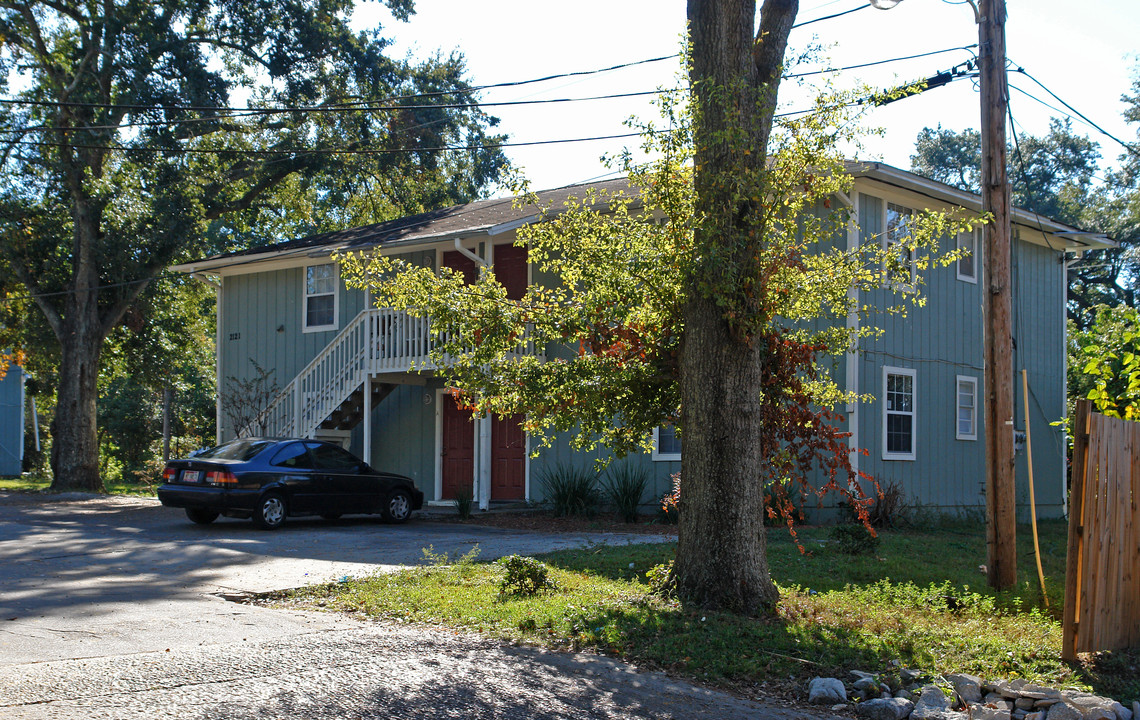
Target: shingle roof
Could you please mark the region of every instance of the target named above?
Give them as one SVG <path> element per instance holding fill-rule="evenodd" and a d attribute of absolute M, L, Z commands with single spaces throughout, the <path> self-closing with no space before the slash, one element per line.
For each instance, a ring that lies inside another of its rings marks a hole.
<path fill-rule="evenodd" d="M 211 256 L 207 261 L 264 254 L 275 254 L 287 251 L 336 247 L 348 250 L 387 245 L 395 243 L 408 243 L 483 231 L 508 223 L 524 221 L 539 214 L 535 206 L 516 208 L 511 197 L 476 201 L 462 205 L 452 206 L 386 222 L 319 234 L 258 247 Z M 576 185 L 538 192 L 539 205 L 558 207 L 571 197 L 583 197 L 588 190 L 611 192 L 628 188 L 628 180 L 623 179 Z"/>

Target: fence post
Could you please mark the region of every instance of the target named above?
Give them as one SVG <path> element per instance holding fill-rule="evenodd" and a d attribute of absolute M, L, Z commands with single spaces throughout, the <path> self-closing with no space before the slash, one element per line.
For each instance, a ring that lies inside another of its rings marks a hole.
<path fill-rule="evenodd" d="M 1087 400 L 1078 400 L 1076 406 L 1072 429 L 1073 435 L 1073 447 L 1069 496 L 1069 526 L 1067 550 L 1063 623 L 1062 658 L 1067 661 L 1076 661 L 1078 635 L 1081 630 L 1078 624 L 1080 589 L 1082 581 L 1082 560 L 1084 540 L 1084 510 L 1086 470 L 1088 461 L 1089 433 L 1091 402 Z"/>

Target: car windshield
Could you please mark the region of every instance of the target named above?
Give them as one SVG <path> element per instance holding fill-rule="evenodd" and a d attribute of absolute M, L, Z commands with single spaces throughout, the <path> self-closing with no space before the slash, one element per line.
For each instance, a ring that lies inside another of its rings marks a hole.
<path fill-rule="evenodd" d="M 267 440 L 243 439 L 234 440 L 206 451 L 196 456 L 196 459 L 201 458 L 244 461 L 249 460 L 274 443 Z"/>

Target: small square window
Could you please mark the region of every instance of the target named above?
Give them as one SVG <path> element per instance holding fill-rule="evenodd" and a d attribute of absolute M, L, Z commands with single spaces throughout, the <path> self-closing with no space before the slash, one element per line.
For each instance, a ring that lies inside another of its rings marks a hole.
<path fill-rule="evenodd" d="M 305 267 L 305 275 L 303 328 L 305 332 L 337 329 L 337 273 L 335 264 L 323 264 Z"/>
<path fill-rule="evenodd" d="M 666 424 L 655 429 L 653 435 L 653 445 L 652 460 L 657 461 L 676 461 L 681 460 L 682 444 L 676 428 L 671 424 Z"/>

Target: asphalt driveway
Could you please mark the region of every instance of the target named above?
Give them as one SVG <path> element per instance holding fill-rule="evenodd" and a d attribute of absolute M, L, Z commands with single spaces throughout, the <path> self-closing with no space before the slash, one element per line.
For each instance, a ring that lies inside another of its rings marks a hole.
<path fill-rule="evenodd" d="M 204 527 L 189 522 L 181 511 L 162 507 L 153 499 L 119 497 L 41 496 L 0 493 L 0 632 L 0 665 L 177 649 L 222 642 L 278 639 L 293 634 L 339 627 L 344 621 L 324 613 L 284 613 L 228 602 L 225 597 L 287 588 L 423 562 L 423 548 L 432 546 L 435 552 L 464 553 L 477 544 L 484 560 L 512 553 L 530 554 L 600 542 L 646 541 L 646 537 L 592 534 L 552 534 L 458 525 L 415 518 L 403 526 L 386 525 L 374 517 L 346 518 L 332 523 L 318 519 L 292 519 L 278 532 L 259 531 L 248 521 L 222 519 Z"/>
<path fill-rule="evenodd" d="M 329 613 L 274 610 L 227 601 L 226 596 L 290 587 L 421 562 L 423 547 L 459 555 L 478 543 L 482 558 L 576 547 L 595 542 L 647 542 L 652 536 L 535 533 L 416 520 L 400 527 L 370 519 L 292 521 L 279 532 L 257 531 L 246 521 L 224 521 L 200 527 L 149 499 L 0 495 L 0 719 L 92 720 L 239 720 L 243 719 L 336 720 L 352 718 L 551 720 L 560 719 L 823 720 L 827 715 L 735 697 L 591 654 L 547 652 L 456 631 L 382 622 L 364 622 Z"/>

